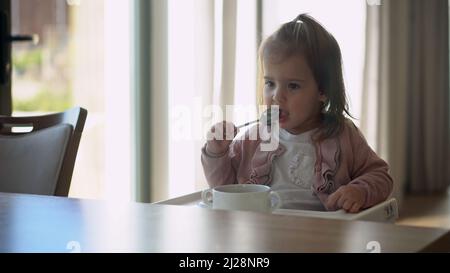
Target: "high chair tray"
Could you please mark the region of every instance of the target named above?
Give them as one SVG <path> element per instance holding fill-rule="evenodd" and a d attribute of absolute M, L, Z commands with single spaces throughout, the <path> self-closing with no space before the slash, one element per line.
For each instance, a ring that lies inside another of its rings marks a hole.
<path fill-rule="evenodd" d="M 311 217 L 331 219 L 348 220 L 361 220 L 381 222 L 389 222 L 393 223 L 398 217 L 398 207 L 396 199 L 392 198 L 358 213 L 348 213 L 344 210 L 332 211 L 316 211 L 306 210 L 284 209 L 277 209 L 272 212 L 274 214 L 296 216 Z M 201 200 L 201 191 L 195 192 L 194 193 L 163 201 L 155 203 L 158 204 L 181 205 L 204 207 L 203 208 L 207 207 Z"/>

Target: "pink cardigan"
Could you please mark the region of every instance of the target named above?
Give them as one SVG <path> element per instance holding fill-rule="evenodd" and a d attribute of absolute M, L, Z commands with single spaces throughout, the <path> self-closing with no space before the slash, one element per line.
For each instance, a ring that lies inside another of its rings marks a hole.
<path fill-rule="evenodd" d="M 349 119 L 338 137 L 325 140 L 316 145 L 315 178 L 313 182 L 313 190 L 327 210 L 335 210 L 339 208 L 326 206 L 328 196 L 343 185 L 349 184 L 364 190 L 366 194 L 366 200 L 363 208 L 368 208 L 387 199 L 393 188 L 393 181 L 388 172 L 389 167 L 369 146 L 362 134 Z M 209 155 L 206 151 L 206 144 L 202 149 L 201 159 L 205 175 L 210 187 L 227 184 L 240 183 L 250 183 L 270 185 L 272 178 L 272 163 L 274 159 L 284 153 L 286 149 L 281 143 L 275 151 L 261 151 L 260 144 L 264 142 L 259 138 L 255 140 L 250 140 L 248 135 L 259 127 L 255 126 L 247 131 L 243 139 L 235 139 L 226 153 L 216 156 Z"/>

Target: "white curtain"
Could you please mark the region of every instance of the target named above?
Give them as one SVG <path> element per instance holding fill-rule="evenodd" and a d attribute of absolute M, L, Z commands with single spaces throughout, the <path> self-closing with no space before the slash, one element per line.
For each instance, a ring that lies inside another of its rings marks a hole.
<path fill-rule="evenodd" d="M 222 26 L 222 37 L 221 41 L 222 45 L 222 59 L 217 61 L 222 63 L 222 71 L 220 81 L 220 91 L 218 103 L 224 110 L 226 106 L 234 104 L 235 82 L 236 46 L 237 18 L 237 0 L 224 0 L 216 2 L 222 2 L 223 7 Z"/>
<path fill-rule="evenodd" d="M 197 0 L 195 3 L 195 18 L 194 33 L 195 41 L 198 42 L 194 48 L 195 61 L 194 72 L 195 78 L 194 87 L 196 96 L 201 98 L 201 109 L 205 109 L 206 106 L 214 104 L 214 80 L 215 32 L 215 1 L 207 0 Z M 203 174 L 202 166 L 199 163 L 200 154 L 203 143 L 203 139 L 197 139 L 194 143 L 194 149 L 193 149 L 195 165 L 194 179 L 194 189 L 204 188 L 206 183 Z M 198 125 L 196 130 L 203 130 Z M 176 184 L 176 181 L 171 182 Z"/>
<path fill-rule="evenodd" d="M 209 125 L 224 118 L 226 106 L 235 104 L 237 82 L 236 67 L 238 20 L 238 6 L 245 3 L 234 0 L 170 0 L 169 5 L 169 124 L 170 129 L 169 152 L 169 192 L 167 197 L 174 197 L 207 187 L 200 160 L 200 153 L 205 141 L 204 137 Z M 187 123 L 191 127 L 182 129 L 188 137 L 180 137 L 179 128 Z M 224 115 L 216 115 L 218 106 Z M 242 62 L 252 62 L 248 55 Z M 227 119 L 233 122 L 233 116 L 229 115 Z M 253 48 L 255 56 L 257 51 Z"/>

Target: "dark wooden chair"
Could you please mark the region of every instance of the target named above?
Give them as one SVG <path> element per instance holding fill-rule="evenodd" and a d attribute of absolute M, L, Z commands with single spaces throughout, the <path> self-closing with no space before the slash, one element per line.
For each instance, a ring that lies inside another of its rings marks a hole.
<path fill-rule="evenodd" d="M 87 110 L 80 107 L 76 107 L 64 112 L 46 115 L 21 117 L 0 116 L 0 192 L 9 192 L 64 196 L 68 196 L 73 171 L 79 144 L 87 115 Z M 30 132 L 23 132 L 24 127 L 32 128 Z"/>

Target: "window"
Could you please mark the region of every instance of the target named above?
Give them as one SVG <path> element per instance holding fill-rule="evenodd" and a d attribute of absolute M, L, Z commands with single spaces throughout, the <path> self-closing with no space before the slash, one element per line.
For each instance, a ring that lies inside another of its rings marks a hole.
<path fill-rule="evenodd" d="M 87 108 L 88 116 L 79 148 L 69 195 L 73 197 L 130 199 L 131 174 L 130 167 L 130 86 L 129 81 L 130 37 L 130 1 L 115 0 L 101 1 L 69 0 L 50 0 L 44 1 L 22 0 L 13 0 L 11 4 L 12 34 L 39 34 L 40 40 L 37 45 L 23 43 L 14 45 L 12 53 L 13 67 L 12 91 L 13 97 L 13 115 L 25 115 L 49 112 L 62 111 L 76 105 Z"/>

